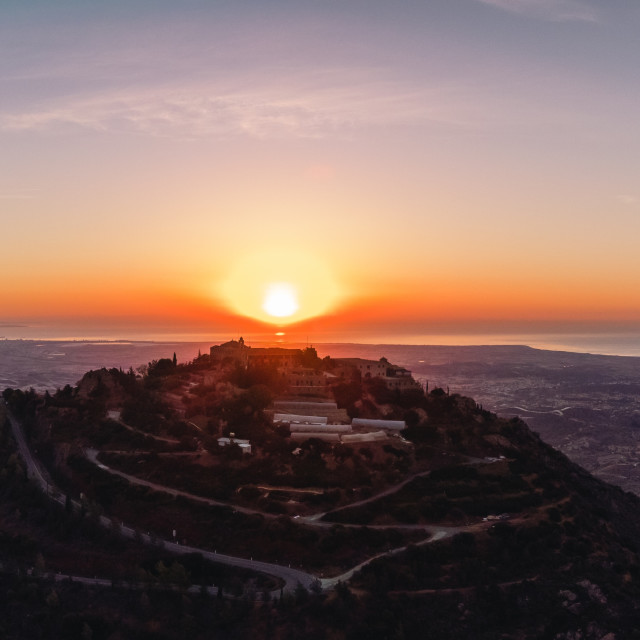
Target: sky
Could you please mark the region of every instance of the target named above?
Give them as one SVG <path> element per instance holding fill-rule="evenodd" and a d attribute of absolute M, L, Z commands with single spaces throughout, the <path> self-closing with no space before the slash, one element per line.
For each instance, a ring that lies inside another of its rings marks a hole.
<path fill-rule="evenodd" d="M 278 330 L 316 336 L 424 335 L 431 332 L 640 331 L 640 82 L 640 4 L 635 0 L 313 0 L 109 0 L 3 1 L 0 14 L 0 337 L 25 328 L 48 335 L 111 336 L 232 334 Z M 295 288 L 294 315 L 271 317 L 263 292 L 275 286 Z"/>

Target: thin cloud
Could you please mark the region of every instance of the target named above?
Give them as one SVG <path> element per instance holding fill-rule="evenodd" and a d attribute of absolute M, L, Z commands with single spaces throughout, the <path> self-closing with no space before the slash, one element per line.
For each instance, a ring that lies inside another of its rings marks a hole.
<path fill-rule="evenodd" d="M 578 0 L 475 0 L 484 4 L 503 10 L 543 20 L 557 22 L 598 22 L 598 13 L 594 7 Z"/>
<path fill-rule="evenodd" d="M 182 136 L 219 135 L 243 133 L 258 137 L 286 133 L 311 137 L 328 126 L 338 124 L 336 114 L 324 114 L 296 102 L 259 100 L 254 96 L 232 95 L 209 97 L 195 96 L 132 96 L 125 97 L 109 97 L 75 101 L 25 113 L 5 114 L 0 119 L 0 125 L 5 131 L 24 132 L 31 131 L 48 132 L 65 131 L 69 128 L 81 128 L 100 132 L 113 131 L 129 131 L 155 136 Z"/>
<path fill-rule="evenodd" d="M 269 73 L 238 76 L 230 74 L 215 81 L 172 83 L 153 83 L 146 86 L 131 86 L 30 100 L 19 107 L 0 109 L 0 132 L 57 135 L 80 130 L 109 133 L 122 133 L 178 139 L 243 136 L 258 138 L 324 138 L 351 135 L 361 129 L 395 126 L 417 126 L 421 128 L 470 131 L 485 130 L 498 126 L 549 125 L 576 126 L 574 109 L 568 116 L 561 105 L 548 105 L 543 109 L 528 97 L 526 88 L 508 95 L 498 90 L 511 80 L 501 73 L 434 81 L 420 86 L 391 77 L 390 70 L 383 68 L 317 69 L 312 72 L 275 68 Z M 552 82 L 545 76 L 540 82 Z"/>
<path fill-rule="evenodd" d="M 251 92 L 232 90 L 218 92 L 199 86 L 176 89 L 150 89 L 143 92 L 120 90 L 93 96 L 54 100 L 36 109 L 0 113 L 0 129 L 9 132 L 55 132 L 78 128 L 100 131 L 127 131 L 156 136 L 248 135 L 254 137 L 288 136 L 321 137 L 338 131 L 362 126 L 431 121 L 437 123 L 456 124 L 448 97 L 450 90 L 445 88 L 418 92 L 410 91 L 386 81 L 373 81 L 360 86 L 347 82 L 339 82 L 329 86 L 285 87 L 278 91 L 258 88 Z"/>

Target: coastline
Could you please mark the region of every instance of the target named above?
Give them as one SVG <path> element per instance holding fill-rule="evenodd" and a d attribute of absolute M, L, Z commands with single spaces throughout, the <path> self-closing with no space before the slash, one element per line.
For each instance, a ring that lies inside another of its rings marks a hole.
<path fill-rule="evenodd" d="M 267 345 L 290 347 L 310 344 L 318 347 L 339 345 L 360 346 L 364 348 L 374 346 L 394 346 L 417 347 L 442 346 L 451 347 L 474 346 L 525 346 L 541 350 L 609 356 L 623 356 L 640 357 L 640 329 L 635 333 L 627 332 L 613 333 L 465 333 L 383 334 L 358 334 L 354 332 L 339 334 L 316 334 L 302 335 L 292 332 L 279 335 L 275 333 L 244 333 L 246 342 L 262 346 Z M 114 346 L 178 344 L 183 345 L 213 345 L 236 337 L 229 334 L 178 334 L 162 333 L 143 335 L 92 335 L 71 334 L 54 331 L 45 331 L 34 328 L 16 327 L 12 332 L 4 330 L 0 337 L 0 342 L 18 341 L 48 344 L 57 343 L 85 344 L 96 346 Z"/>
<path fill-rule="evenodd" d="M 443 365 L 474 360 L 478 363 L 519 363 L 523 365 L 542 359 L 547 362 L 562 360 L 568 364 L 579 361 L 582 366 L 597 367 L 615 358 L 625 368 L 640 366 L 640 338 L 633 336 L 598 336 L 599 343 L 584 336 L 574 336 L 569 340 L 550 340 L 550 336 L 531 336 L 525 341 L 526 336 L 438 336 L 436 341 L 433 336 L 424 336 L 424 344 L 385 341 L 373 342 L 305 341 L 288 336 L 275 340 L 273 335 L 266 334 L 261 336 L 245 336 L 246 341 L 257 346 L 303 347 L 309 344 L 316 348 L 320 357 L 358 357 L 376 360 L 384 356 L 393 362 L 412 370 L 419 377 L 427 377 L 426 370 L 432 365 Z M 25 389 L 31 387 L 40 392 L 53 391 L 68 384 L 74 385 L 88 370 L 104 368 L 135 369 L 156 359 L 171 358 L 175 352 L 178 362 L 187 362 L 194 359 L 200 353 L 207 354 L 211 345 L 229 340 L 230 336 L 213 336 L 197 340 L 124 340 L 120 338 L 112 340 L 98 339 L 0 339 L 0 390 L 8 387 Z"/>

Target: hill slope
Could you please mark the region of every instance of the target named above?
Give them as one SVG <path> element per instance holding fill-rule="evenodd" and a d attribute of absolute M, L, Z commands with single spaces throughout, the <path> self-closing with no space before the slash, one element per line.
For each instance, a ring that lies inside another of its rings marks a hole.
<path fill-rule="evenodd" d="M 241 608 L 219 605 L 217 623 L 211 624 L 211 607 L 196 605 L 191 595 L 173 614 L 188 618 L 189 637 L 278 638 L 519 638 L 594 639 L 635 638 L 640 620 L 640 498 L 597 479 L 545 443 L 519 419 L 505 420 L 481 408 L 473 400 L 436 389 L 428 394 L 390 394 L 373 382 L 353 383 L 349 389 L 349 411 L 408 421 L 403 436 L 411 445 L 371 444 L 357 450 L 314 442 L 290 445 L 287 434 L 272 429 L 256 405 L 257 389 L 220 387 L 233 401 L 234 414 L 212 390 L 210 401 L 241 428 L 250 429 L 257 446 L 253 459 L 236 458 L 218 450 L 219 464 L 199 473 L 214 479 L 221 472 L 241 483 L 250 478 L 260 510 L 259 471 L 283 467 L 298 493 L 314 484 L 313 499 L 323 512 L 298 519 L 266 513 L 242 516 L 244 525 L 223 533 L 238 518 L 225 508 L 207 510 L 187 500 L 166 500 L 154 492 L 133 490 L 73 453 L 82 446 L 154 447 L 145 459 L 154 464 L 164 456 L 172 456 L 172 475 L 161 482 L 202 487 L 184 442 L 173 445 L 157 433 L 140 434 L 104 419 L 108 408 L 138 393 L 137 430 L 145 427 L 147 415 L 159 414 L 152 429 L 177 429 L 180 424 L 167 408 L 166 398 L 192 393 L 194 370 L 178 369 L 161 379 L 145 380 L 116 371 L 90 374 L 76 387 L 45 398 L 29 393 L 7 391 L 4 395 L 31 433 L 31 441 L 70 494 L 80 490 L 91 497 L 90 511 L 102 510 L 118 520 L 121 513 L 161 527 L 180 510 L 193 528 L 214 526 L 218 543 L 233 548 L 249 529 L 266 543 L 249 547 L 254 555 L 295 551 L 312 571 L 328 571 L 338 556 L 343 563 L 377 555 L 346 583 L 324 593 L 298 592 Z M 16 491 L 20 469 L 6 427 L 2 434 L 5 514 L 24 509 L 29 525 L 29 543 L 18 558 L 18 569 L 36 561 L 38 552 L 52 565 L 64 555 L 66 566 L 72 569 L 78 540 L 56 540 L 55 552 L 37 541 L 51 538 L 50 528 L 96 516 L 60 511 L 43 518 L 49 508 L 30 496 L 28 486 Z M 51 637 L 51 621 L 64 619 L 79 607 L 97 607 L 101 596 L 80 594 L 7 572 L 3 578 L 12 597 L 2 604 L 6 630 L 19 628 L 13 612 L 33 610 L 41 624 L 30 622 L 31 637 Z M 128 623 L 115 618 L 115 604 L 75 623 L 70 638 L 87 636 L 86 624 L 95 638 L 137 637 L 170 639 L 184 636 L 177 623 L 148 626 L 142 616 L 163 617 L 150 593 L 140 616 L 127 608 Z M 11 545 L 21 545 L 15 518 L 3 518 L 0 530 Z M 224 495 L 230 506 L 249 499 L 229 486 Z M 104 552 L 118 554 L 118 544 L 111 539 Z M 87 538 L 104 536 L 86 524 Z M 343 486 L 336 488 L 332 474 L 341 474 Z M 407 549 L 389 554 L 391 545 Z"/>

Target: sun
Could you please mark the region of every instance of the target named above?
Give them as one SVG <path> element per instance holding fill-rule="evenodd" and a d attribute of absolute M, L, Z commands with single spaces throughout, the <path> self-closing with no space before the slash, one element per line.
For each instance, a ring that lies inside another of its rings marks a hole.
<path fill-rule="evenodd" d="M 297 293 L 294 287 L 287 283 L 273 283 L 267 287 L 262 307 L 269 315 L 278 318 L 285 318 L 293 315 L 299 309 L 299 305 L 297 299 Z"/>
<path fill-rule="evenodd" d="M 236 313 L 279 326 L 284 326 L 324 314 L 335 307 L 342 295 L 338 285 L 324 262 L 308 252 L 287 247 L 246 253 L 238 258 L 230 267 L 227 277 L 221 284 L 220 293 L 225 305 Z"/>

